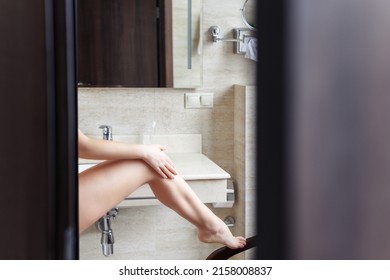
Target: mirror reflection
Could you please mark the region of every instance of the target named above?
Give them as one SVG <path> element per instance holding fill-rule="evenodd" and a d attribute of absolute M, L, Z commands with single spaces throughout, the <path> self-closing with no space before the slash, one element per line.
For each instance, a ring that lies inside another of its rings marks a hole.
<path fill-rule="evenodd" d="M 202 4 L 200 0 L 115 0 L 77 0 L 77 43 L 78 65 L 78 85 L 85 87 L 142 87 L 195 88 L 201 86 L 201 62 L 202 46 L 200 37 Z"/>

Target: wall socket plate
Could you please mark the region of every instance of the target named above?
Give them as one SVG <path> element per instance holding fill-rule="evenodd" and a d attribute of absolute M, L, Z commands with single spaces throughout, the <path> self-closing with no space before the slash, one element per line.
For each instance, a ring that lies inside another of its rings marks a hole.
<path fill-rule="evenodd" d="M 213 93 L 185 93 L 185 108 L 213 108 Z"/>

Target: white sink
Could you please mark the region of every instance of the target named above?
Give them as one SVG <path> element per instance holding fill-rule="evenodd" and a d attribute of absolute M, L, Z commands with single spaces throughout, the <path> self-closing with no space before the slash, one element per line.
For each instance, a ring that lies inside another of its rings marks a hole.
<path fill-rule="evenodd" d="M 231 177 L 229 174 L 206 156 L 201 153 L 201 135 L 195 134 L 193 135 L 157 135 L 147 136 L 151 143 L 159 143 L 167 147 L 169 157 L 173 160 L 179 173 L 186 181 L 204 203 L 223 203 L 227 202 L 227 194 L 231 192 L 231 186 L 228 192 L 228 182 Z M 161 203 L 155 197 L 148 184 L 146 184 L 138 189 L 118 205 L 118 207 L 142 206 L 151 205 L 157 205 Z M 136 143 L 145 138 L 146 136 L 114 136 L 114 141 Z M 98 161 L 79 159 L 79 173 L 99 163 Z"/>
<path fill-rule="evenodd" d="M 79 173 L 80 173 L 93 166 L 97 164 L 98 163 L 84 163 L 80 164 L 79 162 L 78 169 Z"/>
<path fill-rule="evenodd" d="M 199 153 L 173 153 L 168 155 L 175 163 L 175 164 L 179 173 L 186 181 L 204 203 L 219 203 L 228 201 L 227 200 L 228 179 L 232 176 L 229 174 L 203 154 Z M 154 196 L 148 184 L 142 186 L 133 193 L 126 199 L 117 206 L 119 207 L 156 205 L 161 204 Z M 92 162 L 86 162 L 81 160 L 79 164 L 79 173 L 97 164 Z"/>

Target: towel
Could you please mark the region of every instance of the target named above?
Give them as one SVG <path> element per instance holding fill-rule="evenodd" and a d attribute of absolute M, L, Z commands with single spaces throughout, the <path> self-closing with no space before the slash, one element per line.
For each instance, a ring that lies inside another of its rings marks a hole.
<path fill-rule="evenodd" d="M 255 38 L 253 38 L 249 40 L 246 46 L 246 50 L 245 57 L 246 58 L 253 60 L 257 62 L 257 39 Z"/>

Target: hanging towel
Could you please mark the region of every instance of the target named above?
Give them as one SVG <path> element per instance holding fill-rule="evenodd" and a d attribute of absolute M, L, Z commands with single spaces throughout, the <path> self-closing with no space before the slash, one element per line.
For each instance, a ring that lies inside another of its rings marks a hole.
<path fill-rule="evenodd" d="M 245 57 L 246 58 L 253 60 L 257 62 L 257 39 L 255 38 L 253 38 L 249 40 L 246 46 L 246 50 Z"/>

